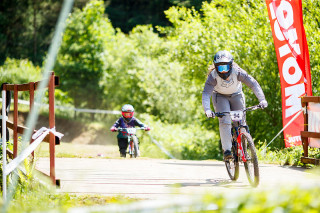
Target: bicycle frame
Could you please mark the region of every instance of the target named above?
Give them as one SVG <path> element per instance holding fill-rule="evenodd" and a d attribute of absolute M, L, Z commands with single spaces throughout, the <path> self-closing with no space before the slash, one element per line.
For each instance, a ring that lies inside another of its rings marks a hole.
<path fill-rule="evenodd" d="M 243 134 L 243 132 L 241 132 L 241 128 L 243 128 L 247 127 L 241 124 L 244 121 L 245 117 L 246 111 L 252 111 L 262 107 L 259 105 L 254 105 L 256 106 L 252 106 L 240 111 L 221 112 L 218 112 L 214 114 L 218 117 L 222 117 L 226 115 L 224 114 L 230 114 L 231 118 L 233 122 L 239 122 L 239 126 L 237 127 L 232 127 L 235 129 L 237 136 L 236 143 L 237 141 L 237 154 L 238 158 L 240 156 L 243 162 L 245 162 L 247 161 L 242 145 L 241 141 L 241 137 Z"/>
<path fill-rule="evenodd" d="M 246 162 L 247 160 L 245 156 L 244 151 L 242 147 L 241 139 L 241 135 L 244 134 L 240 132 L 240 134 L 238 134 L 237 139 L 237 146 L 238 144 L 237 149 L 237 155 L 241 154 L 240 155 L 243 162 Z M 237 131 L 239 131 L 241 127 L 239 127 Z"/>
<path fill-rule="evenodd" d="M 118 128 L 118 131 L 121 131 L 123 134 L 128 136 L 128 153 L 129 155 L 133 155 L 134 153 L 134 141 L 133 143 L 134 137 L 138 137 L 136 135 L 136 130 L 140 129 L 144 130 L 146 128 L 142 127 L 137 128 L 133 127 L 130 127 L 132 128 Z"/>
<path fill-rule="evenodd" d="M 132 155 L 134 151 L 134 149 L 133 136 L 128 136 L 128 151 L 130 155 Z"/>

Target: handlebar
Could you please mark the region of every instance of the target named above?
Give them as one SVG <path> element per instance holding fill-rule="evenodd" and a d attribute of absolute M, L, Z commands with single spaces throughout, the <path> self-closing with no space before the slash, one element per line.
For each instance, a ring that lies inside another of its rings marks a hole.
<path fill-rule="evenodd" d="M 130 129 L 137 129 L 138 130 L 139 129 L 144 130 L 147 128 L 145 127 L 135 127 L 123 128 L 119 127 L 118 129 L 117 127 L 117 131 L 125 130 Z"/>
<path fill-rule="evenodd" d="M 233 111 L 225 112 L 217 112 L 213 113 L 216 114 L 214 115 L 221 118 L 227 114 L 231 114 L 233 113 L 240 112 L 245 113 L 247 111 L 253 111 L 257 109 L 263 109 L 261 105 L 253 105 L 255 106 L 248 107 L 242 110 Z"/>

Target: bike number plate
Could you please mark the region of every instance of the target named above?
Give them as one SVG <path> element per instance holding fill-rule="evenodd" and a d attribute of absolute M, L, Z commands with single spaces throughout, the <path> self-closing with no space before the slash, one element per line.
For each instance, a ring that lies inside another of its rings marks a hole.
<path fill-rule="evenodd" d="M 129 134 L 135 134 L 136 133 L 136 129 L 134 128 L 128 128 L 127 131 Z"/>
<path fill-rule="evenodd" d="M 230 111 L 230 115 L 232 120 L 235 121 L 241 121 L 243 117 L 243 111 Z"/>

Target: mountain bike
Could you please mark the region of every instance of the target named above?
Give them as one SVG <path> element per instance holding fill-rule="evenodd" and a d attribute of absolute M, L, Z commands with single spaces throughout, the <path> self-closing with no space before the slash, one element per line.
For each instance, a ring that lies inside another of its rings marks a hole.
<path fill-rule="evenodd" d="M 117 128 L 117 130 L 122 132 L 123 134 L 128 136 L 128 144 L 127 153 L 129 154 L 130 158 L 135 158 L 140 156 L 140 152 L 139 148 L 138 139 L 136 135 L 136 131 L 139 129 L 145 130 L 145 127 L 140 127 L 138 128 L 132 127 L 128 128 Z"/>
<path fill-rule="evenodd" d="M 243 110 L 234 111 L 226 112 L 219 112 L 215 113 L 216 116 L 221 118 L 227 114 L 229 114 L 231 118 L 232 122 L 231 135 L 232 133 L 232 147 L 231 152 L 233 157 L 231 159 L 225 160 L 226 169 L 231 180 L 237 180 L 239 176 L 239 162 L 242 162 L 244 165 L 247 177 L 250 184 L 254 187 L 258 186 L 259 182 L 259 171 L 258 160 L 253 140 L 250 134 L 248 126 L 244 125 L 245 121 L 245 116 L 247 111 L 252 111 L 263 107 L 259 105 L 254 105 L 256 106 L 249 107 Z"/>

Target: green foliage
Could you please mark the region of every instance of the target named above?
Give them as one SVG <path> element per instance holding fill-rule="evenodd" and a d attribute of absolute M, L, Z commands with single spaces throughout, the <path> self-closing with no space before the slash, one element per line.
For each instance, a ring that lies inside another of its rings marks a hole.
<path fill-rule="evenodd" d="M 260 82 L 270 106 L 264 110 L 257 110 L 248 114 L 247 119 L 253 137 L 258 141 L 270 140 L 282 127 L 282 117 L 280 83 L 276 58 L 268 15 L 266 6 L 264 1 L 222 0 L 203 2 L 201 9 L 181 7 L 172 7 L 165 12 L 171 27 L 153 27 L 149 25 L 136 25 L 129 34 L 124 34 L 118 29 L 113 28 L 110 21 L 104 15 L 104 2 L 95 0 L 88 3 L 82 10 L 76 9 L 70 16 L 55 70 L 61 81 L 61 85 L 57 95 L 60 103 L 72 103 L 75 107 L 98 108 L 119 110 L 123 104 L 129 103 L 135 106 L 137 113 L 147 113 L 153 116 L 155 120 L 159 119 L 165 125 L 176 125 L 183 127 L 192 125 L 204 127 L 208 130 L 218 132 L 218 124 L 216 120 L 206 120 L 201 104 L 201 94 L 206 78 L 207 68 L 212 62 L 213 56 L 218 50 L 226 49 L 231 51 L 237 63 Z M 320 14 L 317 9 L 320 3 L 309 0 L 303 2 L 305 27 L 309 46 L 314 95 L 319 95 L 319 85 L 318 85 L 320 60 L 319 56 L 319 20 Z M 244 86 L 247 106 L 258 104 L 256 97 L 248 87 Z M 271 146 L 272 150 L 284 147 L 283 138 L 279 137 Z M 172 1 L 173 4 L 191 6 L 192 2 L 198 5 L 199 1 Z M 199 147 L 209 143 L 203 138 L 204 142 L 193 141 Z M 12 75 L 11 79 L 21 77 Z M 24 75 L 24 79 L 32 75 Z M 153 32 L 157 29 L 158 33 Z"/>
<path fill-rule="evenodd" d="M 93 108 L 100 105 L 102 100 L 103 86 L 100 81 L 105 67 L 103 56 L 106 53 L 104 49 L 103 43 L 114 33 L 111 25 L 107 18 L 103 18 L 104 9 L 102 1 L 90 1 L 82 11 L 78 10 L 75 11 L 68 21 L 68 25 L 65 32 L 60 52 L 58 58 L 58 63 L 55 68 L 56 72 L 63 79 L 61 82 L 61 88 L 68 91 L 71 98 L 73 99 L 75 107 L 82 107 Z"/>
<path fill-rule="evenodd" d="M 306 165 L 301 162 L 301 158 L 303 155 L 303 147 L 301 146 L 295 146 L 282 149 L 272 150 L 269 148 L 265 149 L 265 143 L 264 145 L 260 144 L 260 148 L 257 149 L 257 153 L 259 160 L 260 161 L 264 163 L 272 163 L 281 165 L 298 166 L 305 166 L 310 167 L 314 166 L 308 164 Z M 309 157 L 313 158 L 320 159 L 320 154 L 319 149 L 315 148 L 309 148 L 308 153 Z"/>
<path fill-rule="evenodd" d="M 281 187 L 272 187 L 268 189 L 253 191 L 252 190 L 246 191 L 236 192 L 232 194 L 221 194 L 223 193 L 208 194 L 204 196 L 202 205 L 204 208 L 202 212 L 206 212 L 206 208 L 211 207 L 208 205 L 214 206 L 216 211 L 214 212 L 250 212 L 254 213 L 263 212 L 318 212 L 320 208 L 320 203 L 316 196 L 320 192 L 320 188 L 311 186 L 307 187 L 291 186 L 283 186 Z"/>
<path fill-rule="evenodd" d="M 267 99 L 269 103 L 269 107 L 263 111 L 257 111 L 248 115 L 248 123 L 255 138 L 262 140 L 266 138 L 271 138 L 281 127 L 281 102 L 279 78 L 275 54 L 271 32 L 267 17 L 268 17 L 265 2 L 239 1 L 214 1 L 210 3 L 203 3 L 201 16 L 196 10 L 176 7 L 171 7 L 166 13 L 168 18 L 173 24 L 173 28 L 159 28 L 160 32 L 168 34 L 170 40 L 178 44 L 173 56 L 186 68 L 185 76 L 196 83 L 197 90 L 201 91 L 205 82 L 208 64 L 211 64 L 214 54 L 219 50 L 225 49 L 231 51 L 237 63 L 258 81 L 265 93 Z M 254 105 L 259 101 L 248 87 L 244 86 L 244 91 L 246 95 L 247 106 Z M 197 94 L 198 104 L 200 101 L 201 96 Z M 255 122 L 259 120 L 264 122 Z"/>
<path fill-rule="evenodd" d="M 26 189 L 22 191 L 18 189 L 18 192 L 15 197 L 11 202 L 9 207 L 6 212 L 10 213 L 23 212 L 30 212 L 39 211 L 46 212 L 51 211 L 66 212 L 69 208 L 89 206 L 104 205 L 113 203 L 117 203 L 121 204 L 133 202 L 138 200 L 138 199 L 126 197 L 121 195 L 117 196 L 90 195 L 79 195 L 63 193 L 55 193 L 54 189 L 49 185 L 49 181 L 47 179 L 48 185 L 42 185 L 36 179 L 31 179 L 23 183 L 20 187 Z"/>
<path fill-rule="evenodd" d="M 312 87 L 313 95 L 316 96 L 320 96 L 320 71 L 319 73 L 320 67 L 320 38 L 319 34 L 320 26 L 320 15 L 319 10 L 316 9 L 320 7 L 320 2 L 318 1 L 306 0 L 307 1 L 302 1 L 303 9 L 304 15 L 303 13 L 305 32 L 306 30 L 306 35 L 309 49 L 310 61 L 311 71 L 312 83 Z"/>
<path fill-rule="evenodd" d="M 198 125 L 194 123 L 186 124 L 174 124 L 164 123 L 149 115 L 145 114 L 140 115 L 142 121 L 151 127 L 150 135 L 157 141 L 170 153 L 176 158 L 181 159 L 222 159 L 222 152 L 219 146 L 219 141 L 217 136 L 214 132 L 206 130 L 205 128 Z M 148 147 L 150 144 L 150 139 L 145 139 L 146 136 L 144 136 L 140 139 L 144 141 L 140 144 L 142 144 L 144 152 L 143 156 L 148 156 L 152 157 L 155 154 Z M 159 149 L 155 151 L 159 152 Z"/>
<path fill-rule="evenodd" d="M 62 5 L 63 1 L 59 0 L 33 1 L 17 0 L 0 0 L 0 6 L 1 10 L 0 17 L 0 65 L 2 65 L 7 58 L 17 58 L 15 59 L 27 58 L 35 64 L 37 65 L 41 65 L 48 50 Z M 80 1 L 75 1 L 74 7 L 82 7 L 89 0 L 82 0 Z"/>
<path fill-rule="evenodd" d="M 3 66 L 0 66 L 0 82 L 6 82 L 12 84 L 20 84 L 38 81 L 39 80 L 41 79 L 41 68 L 37 66 L 34 66 L 33 63 L 26 59 L 20 60 L 7 58 Z"/>

